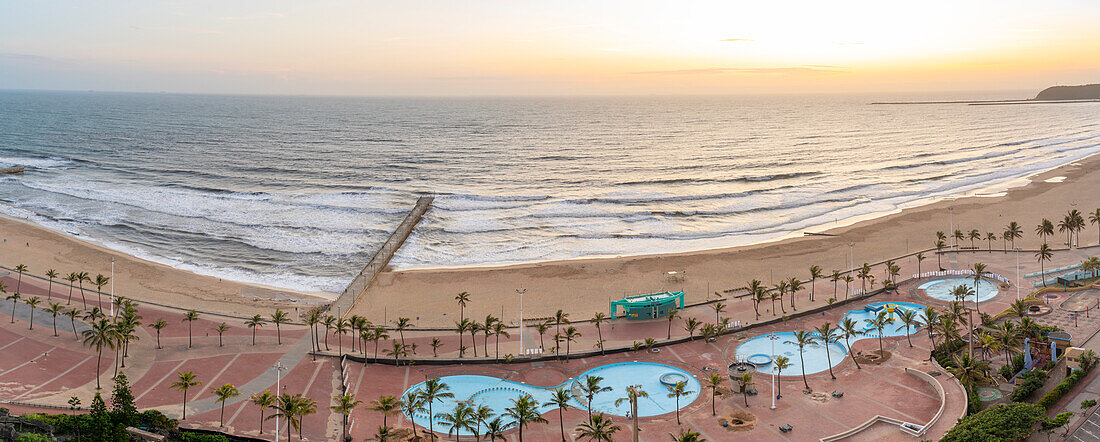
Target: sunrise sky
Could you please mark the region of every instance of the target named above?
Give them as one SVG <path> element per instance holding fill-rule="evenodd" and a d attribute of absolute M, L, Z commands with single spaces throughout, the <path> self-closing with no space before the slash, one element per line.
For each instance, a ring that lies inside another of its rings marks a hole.
<path fill-rule="evenodd" d="M 304 2 L 214 1 L 0 1 L 0 89 L 37 89 L 269 94 L 414 95 L 732 94 L 992 90 L 1037 90 L 1051 84 L 1100 83 L 1100 1 L 932 1 L 910 2 L 735 1 L 689 2 L 593 1 L 312 1 Z"/>

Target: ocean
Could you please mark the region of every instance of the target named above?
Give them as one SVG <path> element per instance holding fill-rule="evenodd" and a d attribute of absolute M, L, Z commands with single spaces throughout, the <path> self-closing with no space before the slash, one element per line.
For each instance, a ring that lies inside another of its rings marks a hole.
<path fill-rule="evenodd" d="M 981 106 L 955 104 L 871 105 L 872 101 L 1015 98 L 1029 94 L 943 94 L 939 96 L 828 96 L 504 98 L 349 98 L 0 91 L 0 167 L 25 166 L 25 175 L 0 177 L 0 212 L 130 254 L 202 274 L 293 289 L 339 292 L 423 193 L 437 196 L 435 204 L 393 261 L 394 267 L 483 265 L 593 256 L 649 254 L 741 245 L 769 240 L 852 217 L 878 213 L 1005 182 L 1100 152 L 1100 106 L 1095 103 Z"/>

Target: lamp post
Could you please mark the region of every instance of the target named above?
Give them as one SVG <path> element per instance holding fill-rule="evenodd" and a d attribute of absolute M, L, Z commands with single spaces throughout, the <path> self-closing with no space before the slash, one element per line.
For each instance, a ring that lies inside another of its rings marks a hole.
<path fill-rule="evenodd" d="M 771 371 L 771 409 L 775 410 L 776 406 L 775 376 L 776 369 L 775 362 L 776 357 L 774 349 L 774 342 L 778 339 L 778 335 L 774 334 L 769 335 L 769 338 L 771 346 L 771 354 L 773 367 Z"/>
<path fill-rule="evenodd" d="M 849 269 L 854 270 L 854 242 L 849 242 L 850 254 L 850 260 Z"/>
<path fill-rule="evenodd" d="M 949 228 L 947 234 L 950 238 L 954 238 L 953 235 L 953 207 L 949 207 L 948 209 L 949 213 Z M 957 247 L 957 242 L 955 244 Z"/>
<path fill-rule="evenodd" d="M 281 363 L 281 361 L 277 361 L 277 363 L 271 367 L 276 371 L 277 377 L 276 400 L 281 392 L 281 372 L 286 368 Z M 276 428 L 275 432 L 276 438 L 277 440 L 280 429 L 279 417 L 276 413 Z"/>
<path fill-rule="evenodd" d="M 1018 302 L 1020 298 L 1020 277 L 1019 260 L 1019 256 L 1020 248 L 1015 248 L 1017 261 L 1016 266 L 1016 286 L 1017 290 L 1016 299 Z"/>
<path fill-rule="evenodd" d="M 515 289 L 520 298 L 519 317 L 519 327 L 520 349 L 520 353 L 521 357 L 525 355 L 524 343 L 523 336 L 524 329 L 523 324 L 523 296 L 526 291 L 525 287 L 524 289 Z"/>
<path fill-rule="evenodd" d="M 110 280 L 111 286 L 110 295 L 111 313 L 112 318 L 115 316 L 114 297 L 114 288 L 115 284 L 114 279 L 115 270 L 114 272 L 115 263 L 115 259 L 113 256 L 111 259 L 111 276 Z"/>

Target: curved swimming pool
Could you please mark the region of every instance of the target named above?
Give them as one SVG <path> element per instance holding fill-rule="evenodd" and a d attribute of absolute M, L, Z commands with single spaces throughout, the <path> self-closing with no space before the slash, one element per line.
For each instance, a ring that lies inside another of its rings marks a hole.
<path fill-rule="evenodd" d="M 974 289 L 974 278 L 960 277 L 949 277 L 937 279 L 923 283 L 916 288 L 924 291 L 926 295 L 935 299 L 946 301 L 956 301 L 955 296 L 951 293 L 954 288 L 961 285 Z M 978 283 L 976 296 L 979 303 L 995 297 L 999 291 L 998 285 L 983 279 Z M 964 301 L 975 302 L 975 296 L 968 296 Z"/>
<path fill-rule="evenodd" d="M 737 360 L 747 360 L 757 365 L 757 372 L 771 375 L 775 370 L 774 357 L 779 356 L 786 356 L 791 365 L 783 370 L 784 375 L 801 375 L 802 363 L 797 345 L 791 342 L 795 341 L 794 332 L 778 332 L 754 337 L 739 344 L 735 350 Z M 819 342 L 805 347 L 801 357 L 805 363 L 805 371 L 807 375 L 824 371 L 830 369 L 829 361 L 835 367 L 849 354 L 842 339 L 828 346 L 828 357 L 825 345 Z M 924 309 L 924 305 L 902 302 L 882 302 L 868 304 L 864 309 L 851 310 L 844 316 L 859 323 L 865 334 L 850 341 L 854 342 L 863 339 L 878 338 L 878 331 L 867 322 L 880 312 L 886 310 L 888 304 L 896 309 L 920 311 Z M 905 336 L 906 330 L 897 320 L 883 330 L 884 337 Z M 774 354 L 772 350 L 772 336 L 777 337 L 774 341 Z M 771 360 L 766 359 L 758 356 L 771 356 Z M 915 333 L 917 329 L 909 329 L 910 334 Z M 812 336 L 819 337 L 818 333 L 812 332 Z"/>
<path fill-rule="evenodd" d="M 629 414 L 630 406 L 628 400 L 617 406 L 614 401 L 626 396 L 626 386 L 639 385 L 649 396 L 638 401 L 638 416 L 643 417 L 669 413 L 676 410 L 676 399 L 668 397 L 669 389 L 661 380 L 684 379 L 691 394 L 680 398 L 679 403 L 681 408 L 690 404 L 698 397 L 701 387 L 699 381 L 689 373 L 679 368 L 668 365 L 648 362 L 626 362 L 595 367 L 570 380 L 552 387 L 540 387 L 489 376 L 471 375 L 445 376 L 439 379 L 447 385 L 454 397 L 436 401 L 432 406 L 432 412 L 436 414 L 452 412 L 459 401 L 475 407 L 483 405 L 490 407 L 497 416 L 503 414 L 507 408 L 512 406 L 512 400 L 526 394 L 532 396 L 539 404 L 540 414 L 552 411 L 557 407 L 542 405 L 551 399 L 556 389 L 574 390 L 574 383 L 583 383 L 586 376 L 602 376 L 601 385 L 612 389 L 595 396 L 591 405 L 592 411 L 623 416 Z M 428 415 L 426 410 L 408 418 L 418 425 L 428 427 Z M 569 403 L 572 407 L 584 410 L 587 399 L 574 399 Z M 436 430 L 448 431 L 440 419 L 433 419 Z M 405 393 L 422 390 L 424 383 L 410 387 Z M 471 431 L 465 430 L 460 434 L 471 435 Z"/>

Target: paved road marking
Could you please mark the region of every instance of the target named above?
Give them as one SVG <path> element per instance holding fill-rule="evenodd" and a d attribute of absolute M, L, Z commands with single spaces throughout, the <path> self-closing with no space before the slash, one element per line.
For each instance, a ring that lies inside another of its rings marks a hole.
<path fill-rule="evenodd" d="M 240 406 L 238 407 L 237 411 L 232 414 L 230 418 L 225 424 L 228 427 L 232 425 L 232 424 L 238 416 L 244 409 L 249 402 L 247 401 L 243 401 L 239 402 Z"/>
<path fill-rule="evenodd" d="M 27 361 L 26 361 L 19 365 L 1 373 L 0 372 L 0 377 L 1 377 L 22 367 L 35 361 L 39 358 L 58 348 L 55 346 L 39 355 L 34 357 Z"/>
<path fill-rule="evenodd" d="M 31 393 L 51 383 L 68 374 L 95 356 L 89 355 L 84 359 L 67 370 L 51 379 L 24 393 L 16 397 L 15 400 L 22 398 Z"/>
<path fill-rule="evenodd" d="M 678 360 L 682 363 L 687 364 L 690 366 L 673 348 L 673 346 L 666 346 L 665 348 Z"/>
<path fill-rule="evenodd" d="M 4 347 L 0 347 L 0 351 L 1 351 L 12 345 L 21 341 L 26 338 L 24 337 L 19 337 L 21 338 L 15 340 L 8 344 L 3 346 Z"/>
<path fill-rule="evenodd" d="M 195 396 L 192 400 L 198 400 L 201 395 L 204 391 L 211 390 L 215 389 L 217 386 L 216 381 L 237 359 L 241 355 L 238 353 L 209 381 L 206 384 L 207 389 L 201 389 Z"/>
<path fill-rule="evenodd" d="M 188 360 L 181 360 L 173 369 L 169 371 L 161 378 L 145 391 L 139 395 L 135 399 L 135 403 L 138 401 L 144 396 L 153 390 L 170 376 L 176 374 L 176 370 L 177 370 Z"/>

